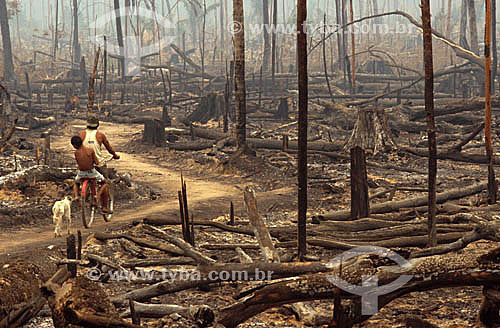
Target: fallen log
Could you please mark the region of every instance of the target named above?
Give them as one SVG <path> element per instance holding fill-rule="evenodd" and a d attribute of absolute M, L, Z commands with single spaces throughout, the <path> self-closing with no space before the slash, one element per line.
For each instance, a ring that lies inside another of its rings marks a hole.
<path fill-rule="evenodd" d="M 471 243 L 475 241 L 484 239 L 493 241 L 498 242 L 500 241 L 500 234 L 499 230 L 500 226 L 500 223 L 496 223 L 484 224 L 480 224 L 476 226 L 474 230 L 466 234 L 458 240 L 452 243 L 438 246 L 418 251 L 411 253 L 411 258 L 416 258 L 429 256 L 443 254 L 450 252 L 459 250 L 464 248 Z"/>
<path fill-rule="evenodd" d="M 125 234 L 110 234 L 99 232 L 95 232 L 94 236 L 97 240 L 104 241 L 112 239 L 120 239 L 122 238 L 130 241 L 140 246 L 153 249 L 159 250 L 166 253 L 172 254 L 178 256 L 185 256 L 184 252 L 180 249 L 176 247 L 161 244 L 156 242 L 150 241 L 140 238 L 135 237 Z"/>
<path fill-rule="evenodd" d="M 247 138 L 247 143 L 253 147 L 256 148 L 274 149 L 281 150 L 282 148 L 282 140 L 275 140 L 252 138 Z M 308 150 L 324 151 L 328 151 L 332 152 L 341 150 L 343 148 L 344 142 L 334 141 L 332 142 L 308 142 Z M 198 127 L 193 127 L 192 131 L 195 136 L 202 138 L 214 140 L 218 140 L 223 139 L 230 136 L 224 133 Z M 289 149 L 297 149 L 297 141 L 289 141 Z M 236 145 L 236 142 L 235 138 L 231 138 L 226 143 L 232 146 Z"/>
<path fill-rule="evenodd" d="M 70 307 L 64 308 L 64 316 L 70 324 L 83 327 L 98 328 L 102 327 L 117 328 L 141 328 L 144 326 L 129 323 L 122 320 L 118 318 L 111 318 L 107 316 L 89 313 L 78 311 Z"/>
<path fill-rule="evenodd" d="M 392 212 L 404 208 L 412 208 L 427 205 L 428 199 L 427 195 L 420 197 L 416 197 L 403 200 L 380 203 L 371 205 L 371 213 L 375 214 Z M 443 203 L 447 201 L 458 199 L 475 194 L 479 193 L 487 188 L 488 183 L 480 183 L 472 186 L 456 188 L 440 193 L 436 194 L 436 203 Z M 320 216 L 320 220 L 346 220 L 350 219 L 350 210 L 344 210 L 340 211 L 330 212 Z"/>
<path fill-rule="evenodd" d="M 362 264 L 343 267 L 342 279 L 349 284 L 358 285 L 362 282 L 362 276 L 377 276 L 378 286 L 382 286 L 392 282 L 396 278 L 403 274 L 409 277 L 409 281 L 397 290 L 378 296 L 378 305 L 379 309 L 398 297 L 414 292 L 450 287 L 465 286 L 495 286 L 500 279 L 500 267 L 498 263 L 491 263 L 487 265 L 482 265 L 470 254 L 453 257 L 442 255 L 412 260 L 409 267 L 381 267 L 375 268 L 375 263 L 366 257 Z M 353 312 L 343 324 L 346 328 L 369 319 L 372 315 L 362 315 L 359 296 L 351 294 L 333 284 L 334 273 L 320 273 L 291 279 L 262 286 L 232 305 L 218 309 L 217 315 L 218 323 L 226 327 L 234 327 L 250 318 L 271 308 L 297 302 L 339 298 L 346 299 L 352 299 L 357 306 L 352 307 Z"/>
<path fill-rule="evenodd" d="M 172 236 L 168 234 L 164 231 L 152 226 L 144 225 L 145 231 L 159 238 L 167 241 L 173 244 L 181 249 L 184 253 L 184 255 L 193 258 L 197 263 L 202 264 L 216 263 L 216 261 L 204 255 L 198 251 L 192 246 L 183 240 L 179 238 Z"/>
<path fill-rule="evenodd" d="M 348 250 L 360 246 L 376 246 L 388 248 L 405 247 L 426 247 L 426 237 L 428 241 L 428 236 L 424 235 L 419 236 L 405 236 L 384 240 L 376 241 L 378 240 L 371 241 L 355 242 L 348 242 L 348 241 L 319 238 L 309 238 L 307 243 L 314 246 L 319 246 L 328 249 L 333 249 Z M 450 233 L 438 234 L 438 243 L 449 243 L 454 242 L 462 237 L 465 233 L 455 232 Z"/>
<path fill-rule="evenodd" d="M 471 163 L 478 164 L 488 164 L 488 158 L 484 155 L 476 154 L 472 154 L 453 152 L 437 152 L 437 159 L 444 160 L 451 160 L 459 162 Z M 423 149 L 404 147 L 399 147 L 400 150 L 405 151 L 411 154 L 423 157 L 428 157 L 428 151 Z M 494 160 L 494 165 L 500 165 L 500 160 L 496 158 Z"/>
<path fill-rule="evenodd" d="M 121 264 L 122 267 L 127 268 L 145 267 L 154 266 L 180 265 L 195 265 L 195 261 L 191 258 L 185 257 L 180 257 L 178 258 L 164 258 L 146 259 L 131 261 L 126 262 Z"/>
<path fill-rule="evenodd" d="M 135 311 L 140 317 L 149 318 L 160 318 L 176 313 L 192 321 L 200 321 L 199 323 L 201 327 L 205 327 L 213 322 L 215 318 L 214 311 L 205 305 L 197 306 L 191 306 L 187 307 L 170 304 L 149 304 L 133 301 Z M 126 311 L 120 317 L 130 317 L 131 315 L 130 311 Z"/>
<path fill-rule="evenodd" d="M 485 106 L 485 102 L 483 97 L 479 97 L 466 100 L 461 100 L 454 103 L 449 103 L 442 105 L 437 105 L 435 109 L 435 117 L 459 113 L 467 111 L 475 111 L 484 110 Z M 417 111 L 409 117 L 413 121 L 423 119 L 425 118 L 425 111 Z M 492 106 L 497 108 L 500 107 L 500 97 L 498 95 L 491 98 Z"/>

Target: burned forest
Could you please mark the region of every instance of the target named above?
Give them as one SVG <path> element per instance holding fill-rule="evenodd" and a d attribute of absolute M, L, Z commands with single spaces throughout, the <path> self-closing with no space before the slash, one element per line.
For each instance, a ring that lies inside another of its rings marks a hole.
<path fill-rule="evenodd" d="M 0 328 L 123 327 L 280 327 L 287 328 L 310 327 L 500 327 L 500 211 L 497 169 L 500 165 L 500 79 L 498 75 L 497 18 L 500 12 L 493 0 L 0 0 Z"/>

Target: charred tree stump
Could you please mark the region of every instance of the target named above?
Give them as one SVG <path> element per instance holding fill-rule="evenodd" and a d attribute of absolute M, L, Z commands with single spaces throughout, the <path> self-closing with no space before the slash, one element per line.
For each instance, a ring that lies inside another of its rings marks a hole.
<path fill-rule="evenodd" d="M 98 284 L 87 279 L 86 277 L 81 276 L 67 281 L 60 287 L 55 284 L 51 285 L 44 294 L 47 299 L 52 312 L 53 323 L 55 328 L 70 327 L 74 327 L 71 325 L 78 325 L 86 327 L 102 327 L 106 326 L 111 327 L 135 327 L 120 319 L 118 313 L 110 301 L 106 294 Z"/>
<path fill-rule="evenodd" d="M 374 155 L 381 150 L 383 151 L 387 149 L 396 148 L 397 146 L 393 138 L 392 134 L 388 125 L 384 109 L 380 110 L 373 109 L 369 110 L 363 109 L 359 109 L 357 119 L 350 139 L 344 147 L 344 152 L 358 146 L 364 150 L 372 150 Z"/>
<path fill-rule="evenodd" d="M 201 99 L 200 103 L 198 108 L 185 119 L 185 123 L 188 122 L 199 122 L 205 124 L 211 119 L 216 118 L 218 114 L 217 111 L 217 99 L 216 94 L 209 94 Z"/>
<path fill-rule="evenodd" d="M 75 240 L 75 236 L 72 234 L 67 237 L 67 257 L 70 261 L 71 260 L 77 259 L 76 249 Z M 72 278 L 76 277 L 77 271 L 77 267 L 76 263 L 68 263 L 68 272 L 70 272 Z"/>
<path fill-rule="evenodd" d="M 369 202 L 368 187 L 365 155 L 364 150 L 359 147 L 355 147 L 351 149 L 351 173 L 350 171 L 351 179 L 351 218 L 354 219 L 364 218 L 369 216 Z"/>
<path fill-rule="evenodd" d="M 280 101 L 277 112 L 274 114 L 275 118 L 285 121 L 289 120 L 289 109 L 288 102 L 287 98 L 281 98 Z"/>
<path fill-rule="evenodd" d="M 487 327 L 496 327 L 500 325 L 500 318 L 499 314 L 500 306 L 500 289 L 498 285 L 494 288 L 488 287 L 483 287 L 483 298 L 481 303 L 478 321 Z"/>
<path fill-rule="evenodd" d="M 51 159 L 50 140 L 50 135 L 49 133 L 45 133 L 44 136 L 44 164 L 50 166 Z"/>
<path fill-rule="evenodd" d="M 164 123 L 157 119 L 152 119 L 145 121 L 144 125 L 143 140 L 144 142 L 160 147 L 164 146 L 166 138 L 165 135 Z"/>
<path fill-rule="evenodd" d="M 171 119 L 168 112 L 168 106 L 165 102 L 163 105 L 162 112 L 162 120 L 164 124 L 165 127 L 170 127 L 171 125 Z"/>

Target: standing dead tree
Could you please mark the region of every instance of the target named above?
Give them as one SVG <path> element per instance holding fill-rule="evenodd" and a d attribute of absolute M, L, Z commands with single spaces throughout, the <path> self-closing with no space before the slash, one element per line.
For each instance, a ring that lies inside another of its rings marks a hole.
<path fill-rule="evenodd" d="M 498 187 L 495 177 L 494 167 L 493 169 L 494 158 L 492 145 L 491 130 L 492 109 L 491 98 L 491 49 L 491 17 L 492 13 L 491 8 L 491 0 L 486 0 L 485 38 L 485 112 L 485 143 L 488 162 L 488 202 L 491 204 L 496 203 Z"/>
<path fill-rule="evenodd" d="M 298 67 L 298 86 L 299 90 L 298 103 L 299 118 L 298 129 L 298 225 L 297 229 L 298 247 L 298 251 L 299 259 L 306 255 L 306 233 L 307 199 L 307 150 L 308 116 L 308 85 L 307 36 L 305 28 L 305 24 L 307 17 L 307 4 L 306 0 L 298 0 L 297 5 L 297 45 Z"/>
<path fill-rule="evenodd" d="M 78 2 L 77 0 L 73 0 L 73 20 L 74 24 L 73 29 L 73 63 L 80 63 L 81 57 L 81 50 L 79 42 L 79 38 L 78 11 Z"/>
<path fill-rule="evenodd" d="M 424 51 L 425 79 L 425 107 L 427 123 L 429 155 L 428 166 L 428 219 L 429 245 L 433 247 L 437 245 L 436 226 L 436 193 L 437 157 L 436 131 L 434 115 L 434 93 L 433 82 L 434 84 L 433 67 L 432 36 L 430 5 L 430 0 L 422 0 L 421 6 L 422 10 L 422 23 L 423 29 Z"/>
<path fill-rule="evenodd" d="M 88 112 L 88 113 L 92 113 L 94 104 L 95 96 L 95 89 L 94 87 L 97 70 L 99 59 L 101 48 L 100 50 L 100 46 L 97 51 L 96 56 L 94 61 L 94 65 L 92 74 L 89 80 L 88 102 L 87 106 Z"/>
<path fill-rule="evenodd" d="M 4 75 L 4 80 L 15 80 L 14 66 L 13 62 L 12 49 L 9 26 L 8 15 L 6 0 L 0 0 L 0 25 L 2 37 L 3 51 Z"/>

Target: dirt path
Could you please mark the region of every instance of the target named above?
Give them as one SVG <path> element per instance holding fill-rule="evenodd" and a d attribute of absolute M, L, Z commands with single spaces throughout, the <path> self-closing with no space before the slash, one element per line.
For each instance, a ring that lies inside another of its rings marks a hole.
<path fill-rule="evenodd" d="M 83 234 L 87 235 L 93 231 L 101 231 L 106 228 L 117 227 L 124 223 L 155 215 L 174 215 L 178 210 L 177 192 L 180 184 L 180 173 L 166 169 L 155 164 L 146 156 L 127 153 L 124 146 L 132 134 L 141 130 L 143 126 L 102 123 L 100 130 L 105 133 L 115 149 L 121 156 L 120 160 L 111 162 L 107 165 L 115 168 L 120 172 L 130 172 L 133 180 L 149 184 L 162 191 L 163 195 L 159 200 L 148 202 L 142 205 L 123 211 L 117 210 L 111 222 L 106 224 L 99 218 L 92 228 L 88 230 L 84 230 L 78 213 L 73 213 L 72 233 L 81 228 Z M 14 233 L 0 233 L 0 255 L 11 254 L 27 251 L 36 247 L 45 247 L 52 244 L 61 245 L 65 244 L 65 238 L 54 238 L 53 231 L 53 225 L 48 226 L 22 229 Z M 198 178 L 186 176 L 185 180 L 188 186 L 188 194 L 190 207 L 194 208 L 201 206 L 218 207 L 222 208 L 227 207 L 226 197 L 237 195 L 240 191 L 233 186 L 210 181 L 205 181 L 202 177 Z M 51 144 L 54 149 L 72 154 L 72 148 L 69 142 L 71 135 L 85 126 L 83 121 L 74 121 L 71 128 L 65 129 L 64 135 L 54 137 Z"/>

